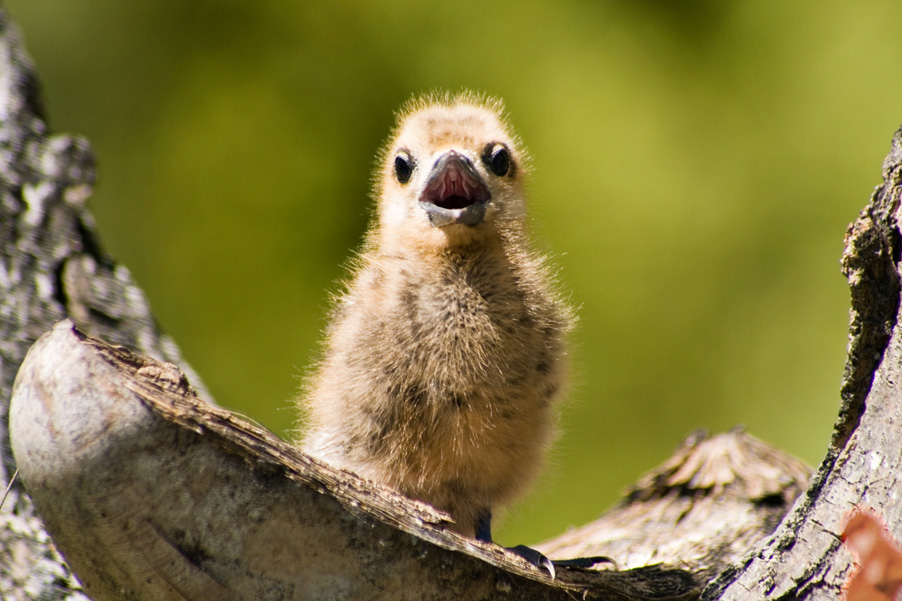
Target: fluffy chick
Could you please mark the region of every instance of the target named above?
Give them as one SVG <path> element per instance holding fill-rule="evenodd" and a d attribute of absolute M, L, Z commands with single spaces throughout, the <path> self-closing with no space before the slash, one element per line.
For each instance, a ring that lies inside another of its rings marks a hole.
<path fill-rule="evenodd" d="M 401 112 L 397 127 L 381 154 L 373 188 L 378 211 L 356 264 L 356 272 L 334 309 L 322 358 L 301 403 L 309 421 L 303 448 L 310 454 L 449 512 L 459 533 L 489 541 L 492 508 L 510 502 L 528 486 L 539 469 L 553 430 L 553 406 L 565 383 L 565 337 L 571 319 L 569 309 L 556 292 L 543 258 L 533 251 L 526 232 L 524 182 L 527 170 L 525 151 L 504 119 L 500 102 L 467 93 L 454 96 L 432 96 L 414 100 Z"/>

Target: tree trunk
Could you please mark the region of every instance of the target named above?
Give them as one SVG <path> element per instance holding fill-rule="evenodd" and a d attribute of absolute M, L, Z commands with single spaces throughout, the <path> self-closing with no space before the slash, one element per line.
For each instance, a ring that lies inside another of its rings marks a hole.
<path fill-rule="evenodd" d="M 159 333 L 142 291 L 134 284 L 128 270 L 104 255 L 97 242 L 92 219 L 84 208 L 94 182 L 94 157 L 87 140 L 63 135 L 50 135 L 43 116 L 38 83 L 32 63 L 24 50 L 19 30 L 0 5 L 0 417 L 0 498 L 16 468 L 10 446 L 6 421 L 13 381 L 28 349 L 41 334 L 68 315 L 86 331 L 161 359 L 184 364 L 174 343 Z M 24 599 L 85 599 L 78 584 L 54 548 L 18 479 L 0 509 L 0 598 L 10 601 Z M 201 382 L 193 376 L 195 387 Z"/>
<path fill-rule="evenodd" d="M 144 297 L 124 268 L 102 253 L 84 204 L 93 187 L 93 155 L 84 139 L 50 135 L 42 117 L 35 74 L 14 26 L 0 7 L 0 380 L 0 412 L 11 417 L 0 422 L 0 484 L 22 470 L 0 510 L 0 595 L 4 599 L 88 599 L 49 539 L 48 530 L 94 599 L 305 599 L 309 598 L 426 599 L 785 599 L 837 599 L 855 564 L 839 539 L 849 511 L 855 506 L 871 506 L 897 538 L 902 532 L 902 503 L 894 492 L 902 466 L 902 399 L 895 386 L 902 363 L 902 331 L 897 323 L 900 294 L 900 238 L 896 218 L 902 195 L 902 129 L 884 165 L 884 182 L 847 234 L 842 266 L 853 290 L 849 354 L 842 389 L 843 404 L 827 456 L 810 482 L 804 465 L 740 431 L 713 437 L 694 435 L 668 461 L 642 478 L 621 504 L 595 522 L 539 546 L 549 556 L 602 555 L 611 558 L 594 569 L 561 568 L 554 580 L 506 550 L 445 531 L 448 515 L 313 460 L 271 434 L 211 405 L 196 376 L 188 375 L 175 345 L 159 333 Z"/>
<path fill-rule="evenodd" d="M 900 238 L 897 217 L 902 197 L 902 128 L 893 137 L 891 150 L 883 164 L 884 184 L 876 189 L 870 202 L 847 231 L 842 266 L 850 284 L 852 300 L 849 353 L 844 374 L 840 415 L 827 454 L 806 492 L 770 539 L 739 565 L 718 577 L 705 593 L 704 599 L 836 599 L 854 564 L 851 554 L 842 546 L 840 537 L 852 507 L 872 508 L 897 540 L 902 536 L 902 501 L 898 493 L 902 471 L 902 393 L 896 385 L 902 378 L 902 328 L 897 321 L 900 299 Z"/>

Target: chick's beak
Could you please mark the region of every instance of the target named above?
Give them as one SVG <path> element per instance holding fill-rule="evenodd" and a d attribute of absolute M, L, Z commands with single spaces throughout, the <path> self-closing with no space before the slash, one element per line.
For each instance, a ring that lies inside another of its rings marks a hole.
<path fill-rule="evenodd" d="M 456 223 L 474 227 L 484 220 L 485 206 L 491 198 L 488 188 L 468 158 L 452 149 L 440 157 L 435 163 L 429 175 L 425 186 L 419 198 L 419 204 L 426 212 L 433 227 L 442 227 Z"/>

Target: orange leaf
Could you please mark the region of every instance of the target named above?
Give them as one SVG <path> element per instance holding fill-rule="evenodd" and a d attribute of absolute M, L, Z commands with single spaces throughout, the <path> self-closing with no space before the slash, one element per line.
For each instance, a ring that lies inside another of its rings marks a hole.
<path fill-rule="evenodd" d="M 859 567 L 851 576 L 845 587 L 845 601 L 892 601 L 897 598 L 902 588 L 902 552 L 878 517 L 866 510 L 856 509 L 850 516 L 842 536 L 847 547 L 857 556 Z"/>

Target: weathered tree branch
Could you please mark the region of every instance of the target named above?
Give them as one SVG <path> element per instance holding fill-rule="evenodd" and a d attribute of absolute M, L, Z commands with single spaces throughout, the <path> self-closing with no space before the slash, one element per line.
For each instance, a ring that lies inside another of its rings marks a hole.
<path fill-rule="evenodd" d="M 655 568 L 626 571 L 562 571 L 556 581 L 500 546 L 476 541 L 445 530 L 449 518 L 426 505 L 313 460 L 271 434 L 198 400 L 179 369 L 82 336 L 64 321 L 32 348 L 17 379 L 10 419 L 14 450 L 27 487 L 53 536 L 94 599 L 118 599 L 124 589 L 140 599 L 298 599 L 339 597 L 358 599 L 569 599 L 593 593 L 612 599 L 695 599 L 700 583 L 693 570 Z"/>
<path fill-rule="evenodd" d="M 35 75 L 15 29 L 0 8 L 0 355 L 0 410 L 5 416 L 13 379 L 30 345 L 57 321 L 69 317 L 34 346 L 18 377 L 11 415 L 12 456 L 4 420 L 0 427 L 0 483 L 5 483 L 17 464 L 35 505 L 17 481 L 0 513 L 0 593 L 6 599 L 85 599 L 50 542 L 38 513 L 94 599 L 398 598 L 637 599 L 836 599 L 854 564 L 838 538 L 848 511 L 856 505 L 872 506 L 898 538 L 902 532 L 902 509 L 893 492 L 902 469 L 902 434 L 896 427 L 902 402 L 895 386 L 902 361 L 902 331 L 897 323 L 900 295 L 898 211 L 902 187 L 902 129 L 884 165 L 884 182 L 847 235 L 843 266 L 853 292 L 850 343 L 839 422 L 821 467 L 782 523 L 778 523 L 807 481 L 804 465 L 738 431 L 712 438 L 692 437 L 669 461 L 642 479 L 621 504 L 595 522 L 542 545 L 550 555 L 608 555 L 617 563 L 594 570 L 563 570 L 554 582 L 497 546 L 478 543 L 444 530 L 448 517 L 424 505 L 311 460 L 274 436 L 200 400 L 177 367 L 87 338 L 72 328 L 183 367 L 175 346 L 157 331 L 144 297 L 125 269 L 101 253 L 85 203 L 93 183 L 93 157 L 85 140 L 49 134 L 42 118 Z"/>

